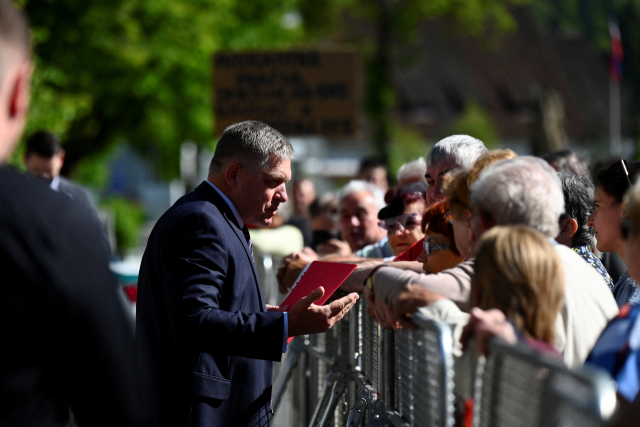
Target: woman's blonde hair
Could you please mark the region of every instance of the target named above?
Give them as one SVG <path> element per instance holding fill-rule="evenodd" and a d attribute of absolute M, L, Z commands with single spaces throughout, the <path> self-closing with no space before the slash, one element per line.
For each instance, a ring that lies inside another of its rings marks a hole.
<path fill-rule="evenodd" d="M 562 307 L 564 296 L 564 276 L 561 262 L 554 248 L 545 236 L 530 227 L 522 226 L 496 226 L 485 233 L 480 240 L 476 256 L 474 284 L 475 305 L 482 309 L 500 309 L 525 336 L 553 343 L 556 318 Z"/>
<path fill-rule="evenodd" d="M 484 154 L 468 169 L 463 169 L 455 170 L 446 174 L 443 180 L 443 193 L 449 202 L 451 214 L 456 220 L 463 220 L 465 211 L 471 211 L 470 202 L 470 186 L 478 177 L 481 171 L 490 165 L 499 161 L 510 159 L 517 157 L 516 153 L 508 149 L 503 150 L 493 150 Z"/>

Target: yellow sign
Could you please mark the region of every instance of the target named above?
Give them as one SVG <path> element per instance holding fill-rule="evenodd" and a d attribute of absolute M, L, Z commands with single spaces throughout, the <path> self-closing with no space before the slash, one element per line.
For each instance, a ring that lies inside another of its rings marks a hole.
<path fill-rule="evenodd" d="M 236 53 L 219 53 L 214 56 L 214 77 L 216 132 L 218 136 L 231 124 L 246 120 L 259 120 L 273 127 L 285 135 L 322 135 L 332 137 L 354 137 L 359 129 L 358 111 L 359 99 L 359 90 L 357 59 L 355 51 L 346 50 L 334 51 L 303 51 Z"/>

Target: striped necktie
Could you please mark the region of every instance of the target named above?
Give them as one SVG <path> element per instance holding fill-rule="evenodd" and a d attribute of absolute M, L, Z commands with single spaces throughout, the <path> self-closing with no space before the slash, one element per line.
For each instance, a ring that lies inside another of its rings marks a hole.
<path fill-rule="evenodd" d="M 249 231 L 246 225 L 244 227 L 243 225 L 242 231 L 251 252 L 251 256 L 254 263 L 255 265 L 255 261 L 253 257 L 252 243 Z"/>

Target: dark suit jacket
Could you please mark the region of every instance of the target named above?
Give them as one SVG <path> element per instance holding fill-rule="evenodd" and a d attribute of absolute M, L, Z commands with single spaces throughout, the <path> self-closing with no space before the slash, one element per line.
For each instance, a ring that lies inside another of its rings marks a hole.
<path fill-rule="evenodd" d="M 86 212 L 86 214 L 91 221 L 102 231 L 102 236 L 105 243 L 109 249 L 110 246 L 107 235 L 104 231 L 97 207 L 88 189 L 65 178 L 60 175 L 59 189 L 58 187 L 59 192 L 67 195 Z"/>
<path fill-rule="evenodd" d="M 250 249 L 231 209 L 206 181 L 191 193 L 178 200 L 158 221 L 150 236 L 140 270 L 137 306 L 137 341 L 149 340 L 159 399 L 158 424 L 171 427 L 188 426 L 267 425 L 270 414 L 272 362 L 281 360 L 284 328 L 284 313 L 266 311 Z"/>
<path fill-rule="evenodd" d="M 108 268 L 108 254 L 101 242 L 99 230 L 86 220 L 85 213 L 66 196 L 53 191 L 46 185 L 6 167 L 0 167 L 0 335 L 3 341 L 0 356 L 0 426 L 64 426 L 68 424 L 70 405 L 79 426 L 128 426 L 143 423 L 148 406 L 137 399 L 146 394 L 141 368 L 136 370 L 133 335 L 117 293 L 116 285 Z"/>

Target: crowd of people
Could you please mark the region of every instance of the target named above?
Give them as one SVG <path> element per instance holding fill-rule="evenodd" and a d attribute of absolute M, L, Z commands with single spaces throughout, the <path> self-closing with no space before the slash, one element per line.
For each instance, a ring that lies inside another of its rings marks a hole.
<path fill-rule="evenodd" d="M 590 174 L 586 162 L 568 149 L 542 158 L 516 155 L 512 150 L 489 150 L 476 138 L 457 134 L 439 141 L 425 156 L 401 167 L 391 186 L 384 161 L 365 160 L 359 174 L 336 194 L 317 194 L 310 178 L 294 182 L 294 213 L 287 222 L 299 229 L 305 248 L 284 258 L 276 279 L 285 294 L 308 263 L 317 260 L 358 263 L 331 302 L 315 306 L 325 291 L 320 287 L 289 308 L 266 305 L 257 276 L 250 226 L 270 227 L 281 204 L 286 202 L 294 151 L 288 139 L 264 123 L 249 120 L 227 127 L 219 141 L 206 180 L 167 211 L 154 227 L 141 265 L 135 341 L 108 268 L 109 250 L 84 191 L 57 177 L 65 155 L 58 141 L 40 133 L 28 142 L 24 161 L 34 179 L 2 164 L 0 168 L 0 269 L 7 280 L 0 289 L 2 333 L 6 347 L 0 358 L 0 425 L 67 426 L 72 418 L 80 425 L 267 426 L 271 415 L 272 361 L 279 361 L 291 337 L 327 331 L 352 308 L 361 294 L 367 299 L 369 315 L 384 328 L 414 327 L 410 319 L 416 312 L 453 326 L 457 355 L 473 344 L 485 353 L 490 336 L 525 345 L 563 361 L 570 369 L 589 364 L 607 370 L 617 382 L 620 407 L 618 425 L 634 425 L 640 412 L 640 250 L 640 163 L 616 159 Z M 0 0 L 0 163 L 4 163 L 20 141 L 27 117 L 32 68 L 28 22 L 11 0 Z"/>
<path fill-rule="evenodd" d="M 368 300 L 369 315 L 384 328 L 412 327 L 411 318 L 415 311 L 453 326 L 458 356 L 467 347 L 471 338 L 484 353 L 487 338 L 496 336 L 512 343 L 519 342 L 562 360 L 570 369 L 590 364 L 607 370 L 619 384 L 620 411 L 637 399 L 640 385 L 640 322 L 635 322 L 640 292 L 636 280 L 638 237 L 634 215 L 640 207 L 639 163 L 616 159 L 593 171 L 576 153 L 566 150 L 543 157 L 518 156 L 510 150 L 487 150 L 482 142 L 466 135 L 455 135 L 439 141 L 427 155 L 423 178 L 417 173 L 415 181 L 388 190 L 387 205 L 378 209 L 373 201 L 381 193 L 360 180 L 350 181 L 338 197 L 339 229 L 352 252 L 316 253 L 309 249 L 284 258 L 278 276 L 281 291 L 286 292 L 305 265 L 314 260 L 358 263 L 358 268 L 344 283 L 340 290 L 362 292 Z M 352 210 L 346 197 L 371 198 L 371 203 Z M 424 159 L 405 166 L 414 170 Z M 384 245 L 394 255 L 385 255 Z M 364 238 L 352 239 L 356 232 Z"/>

